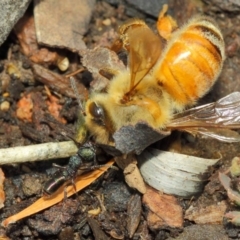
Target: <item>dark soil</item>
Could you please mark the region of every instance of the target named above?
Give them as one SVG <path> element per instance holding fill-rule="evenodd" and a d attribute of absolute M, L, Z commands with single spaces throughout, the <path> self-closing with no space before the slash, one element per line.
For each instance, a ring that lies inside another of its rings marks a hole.
<path fill-rule="evenodd" d="M 31 216 L 11 225 L 7 229 L 1 228 L 0 235 L 5 235 L 12 239 L 83 239 L 87 240 L 94 239 L 130 239 L 127 231 L 130 199 L 138 202 L 140 194 L 126 185 L 122 171 L 111 169 L 85 190 L 38 214 Z M 61 116 L 66 119 L 66 124 L 51 122 L 45 101 L 48 97 L 44 85 L 33 77 L 33 79 L 25 77 L 20 81 L 12 74 L 6 79 L 0 79 L 0 104 L 4 101 L 10 102 L 10 108 L 6 111 L 0 111 L 0 148 L 5 148 L 51 142 L 70 140 L 61 132 L 67 132 L 69 137 L 74 137 L 74 125 L 78 117 L 78 105 L 76 100 L 57 92 L 52 92 L 59 98 L 60 105 L 62 105 Z M 240 89 L 240 8 L 215 7 L 213 3 L 207 4 L 200 1 L 193 1 L 169 1 L 170 9 L 174 16 L 181 22 L 186 21 L 191 15 L 202 12 L 215 18 L 222 30 L 226 43 L 226 49 L 227 57 L 220 78 L 209 94 L 200 100 L 199 104 L 211 102 Z M 205 206 L 225 200 L 228 202 L 228 210 L 238 209 L 229 202 L 225 191 L 218 180 L 218 170 L 224 171 L 229 167 L 233 157 L 240 155 L 240 143 L 224 143 L 211 139 L 202 139 L 198 137 L 190 139 L 188 135 L 183 134 L 176 138 L 171 136 L 163 140 L 158 146 L 164 145 L 164 149 L 174 148 L 181 149 L 181 153 L 210 158 L 219 151 L 223 157 L 217 167 L 212 170 L 212 175 L 202 194 L 196 198 L 189 200 L 179 199 L 180 204 L 185 211 L 190 205 L 200 205 Z M 0 211 L 0 221 L 20 211 L 41 197 L 43 185 L 55 170 L 51 163 L 66 165 L 69 159 L 58 160 L 10 165 L 1 166 L 6 177 L 4 188 L 6 196 L 5 206 Z M 113 41 L 111 34 L 112 29 L 116 29 L 119 24 L 132 17 L 141 17 L 154 28 L 155 17 L 123 1 L 97 1 L 89 27 L 88 33 L 83 37 L 89 49 Z M 166 228 L 157 230 L 150 229 L 146 220 L 147 209 L 143 208 L 138 228 L 132 239 L 188 239 L 191 234 L 199 232 L 199 236 L 191 235 L 196 239 L 240 239 L 240 229 L 224 220 L 222 224 L 210 226 L 204 226 L 204 231 L 200 232 L 201 226 L 186 220 L 183 229 Z M 11 50 L 11 59 L 21 64 L 23 69 L 32 72 L 32 62 L 21 53 L 16 37 L 13 32 L 0 48 L 0 72 L 4 71 L 9 51 Z M 33 122 L 19 120 L 16 115 L 17 103 L 21 97 L 30 92 L 33 104 Z M 108 210 L 93 217 L 88 216 L 88 210 L 95 209 L 100 205 L 99 197 L 103 196 L 102 204 Z M 91 80 L 91 74 L 86 71 L 75 76 L 80 80 L 84 82 L 84 86 L 88 88 Z M 70 58 L 79 58 L 74 54 L 69 52 Z M 111 157 L 101 153 L 105 161 Z M 110 24 L 102 24 L 107 19 L 111 19 Z M 5 92 L 9 92 L 9 96 L 3 96 Z M 78 64 L 77 68 L 81 68 L 81 64 Z M 191 233 L 193 227 L 197 229 Z M 190 235 L 181 235 L 182 232 Z M 106 37 L 106 31 L 110 34 Z"/>

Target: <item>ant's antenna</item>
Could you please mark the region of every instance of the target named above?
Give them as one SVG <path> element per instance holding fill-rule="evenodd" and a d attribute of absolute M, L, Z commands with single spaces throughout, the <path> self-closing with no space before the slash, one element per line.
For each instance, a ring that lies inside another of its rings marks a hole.
<path fill-rule="evenodd" d="M 73 76 L 70 76 L 69 79 L 70 79 L 70 83 L 75 95 L 79 106 L 82 113 L 84 113 L 83 106 L 81 99 L 81 98 L 77 89 L 76 82 Z"/>
<path fill-rule="evenodd" d="M 78 118 L 76 126 L 76 133 L 74 138 L 75 140 L 73 141 L 78 143 L 82 142 L 85 142 L 86 138 L 88 134 L 88 133 L 85 122 L 85 118 L 86 114 L 83 107 L 83 102 L 81 101 L 81 97 L 79 93 L 76 85 L 76 81 L 73 76 L 69 76 L 71 86 L 73 90 L 75 95 L 80 109 L 80 113 L 78 114 Z"/>

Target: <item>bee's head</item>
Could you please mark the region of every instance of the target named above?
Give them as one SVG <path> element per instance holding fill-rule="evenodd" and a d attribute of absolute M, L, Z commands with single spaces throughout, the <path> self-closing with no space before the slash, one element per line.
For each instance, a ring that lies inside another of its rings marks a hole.
<path fill-rule="evenodd" d="M 95 101 L 91 101 L 88 106 L 88 112 L 91 116 L 92 117 L 92 121 L 96 122 L 96 124 L 103 126 L 105 126 L 105 112 L 102 106 L 96 102 Z"/>
<path fill-rule="evenodd" d="M 97 99 L 89 99 L 86 104 L 86 110 L 85 108 L 86 115 L 86 119 L 85 117 L 87 127 L 89 132 L 90 132 L 97 142 L 103 144 L 108 144 L 112 142 L 112 136 L 113 130 L 112 123 L 108 115 L 108 113 L 105 106 L 101 101 L 97 101 Z"/>

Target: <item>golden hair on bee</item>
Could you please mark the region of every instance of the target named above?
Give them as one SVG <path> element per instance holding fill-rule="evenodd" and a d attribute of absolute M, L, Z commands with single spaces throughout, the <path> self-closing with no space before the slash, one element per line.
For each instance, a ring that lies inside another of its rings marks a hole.
<path fill-rule="evenodd" d="M 176 22 L 169 16 L 165 16 L 167 8 L 165 7 L 159 15 L 158 25 L 159 36 L 154 33 L 142 20 L 132 20 L 121 26 L 119 30 L 120 34 L 117 44 L 119 44 L 129 52 L 129 67 L 124 71 L 117 74 L 110 82 L 106 93 L 94 93 L 87 102 L 85 110 L 86 114 L 86 123 L 87 127 L 98 143 L 114 145 L 112 135 L 123 126 L 134 125 L 139 122 L 145 122 L 154 129 L 164 129 L 172 118 L 174 113 L 182 111 L 187 107 L 195 104 L 197 100 L 209 91 L 220 73 L 225 56 L 224 53 L 224 42 L 221 32 L 215 22 L 210 18 L 203 16 L 198 16 L 193 18 L 183 26 L 176 30 Z M 163 30 L 162 24 L 167 22 L 173 27 L 168 27 Z M 165 48 L 162 47 L 163 38 L 168 39 Z M 173 33 L 167 33 L 168 29 L 175 30 Z"/>
<path fill-rule="evenodd" d="M 162 56 L 154 67 L 154 76 L 160 85 L 164 86 L 164 88 L 171 96 L 175 104 L 175 108 L 179 111 L 183 110 L 186 106 L 190 106 L 196 103 L 196 101 L 208 92 L 215 82 L 221 71 L 224 59 L 225 59 L 225 46 L 222 34 L 214 20 L 205 16 L 197 16 L 189 20 L 189 22 L 174 32 L 169 40 L 167 45 L 162 54 Z"/>
<path fill-rule="evenodd" d="M 134 32 L 134 29 L 139 29 L 139 27 L 144 28 L 148 28 L 147 24 L 142 20 L 140 19 L 130 19 L 124 23 L 118 28 L 119 38 L 120 39 L 117 39 L 111 47 L 112 50 L 116 52 L 118 52 L 123 48 L 129 51 L 130 46 L 129 45 L 129 38 L 128 34 L 130 31 L 130 34 Z"/>

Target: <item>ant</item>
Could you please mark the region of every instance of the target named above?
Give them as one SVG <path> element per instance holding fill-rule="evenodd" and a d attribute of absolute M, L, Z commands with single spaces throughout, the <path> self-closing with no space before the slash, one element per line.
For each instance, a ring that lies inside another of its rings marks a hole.
<path fill-rule="evenodd" d="M 43 194 L 46 196 L 50 196 L 56 192 L 60 187 L 64 185 L 71 180 L 74 186 L 74 184 L 73 179 L 78 175 L 80 175 L 86 172 L 102 166 L 92 164 L 95 162 L 96 153 L 94 145 L 89 141 L 85 143 L 78 149 L 78 150 L 77 154 L 73 156 L 70 157 L 69 162 L 67 166 L 63 167 L 56 165 L 54 165 L 60 168 L 64 168 L 62 169 L 64 170 L 58 171 L 44 184 L 43 190 Z"/>
<path fill-rule="evenodd" d="M 56 192 L 60 187 L 66 184 L 70 181 L 72 181 L 72 183 L 75 187 L 74 180 L 74 178 L 84 173 L 103 166 L 104 165 L 96 165 L 96 149 L 94 145 L 91 141 L 87 141 L 81 146 L 80 146 L 76 155 L 70 157 L 68 165 L 64 167 L 55 164 L 55 167 L 56 166 L 63 169 L 64 170 L 58 171 L 44 184 L 43 191 L 43 195 L 46 196 L 50 196 Z M 73 89 L 77 98 L 78 102 L 82 112 L 82 114 L 84 114 L 82 105 L 77 89 L 75 81 L 73 77 L 70 77 L 70 81 Z M 72 139 L 77 144 L 78 144 L 76 140 Z"/>

